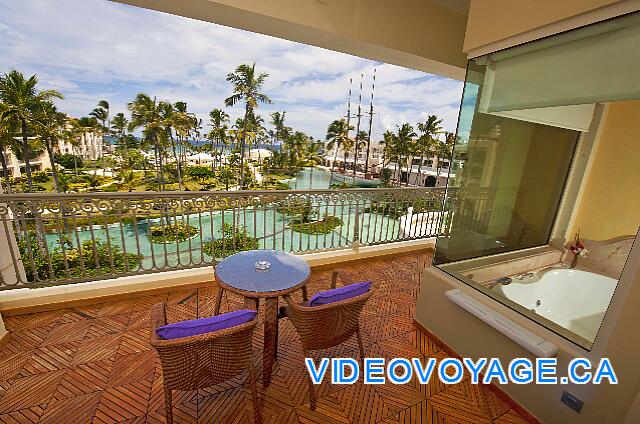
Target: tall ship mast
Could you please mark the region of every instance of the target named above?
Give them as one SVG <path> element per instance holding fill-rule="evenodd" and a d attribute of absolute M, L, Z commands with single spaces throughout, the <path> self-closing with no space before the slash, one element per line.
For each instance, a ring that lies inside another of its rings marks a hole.
<path fill-rule="evenodd" d="M 360 139 L 360 129 L 362 113 L 361 114 L 362 99 L 363 79 L 364 75 L 361 73 L 361 77 L 358 101 L 357 117 L 356 134 L 354 138 L 355 142 L 354 155 L 354 163 L 353 176 L 355 180 L 357 170 L 357 164 L 359 151 Z"/>
<path fill-rule="evenodd" d="M 368 170 L 369 169 L 370 147 L 372 131 L 372 127 L 374 112 L 374 98 L 376 75 L 376 70 L 374 67 L 372 82 L 372 88 L 370 101 L 369 120 L 369 125 L 366 146 L 365 166 L 364 171 L 365 175 L 365 179 L 369 179 L 370 177 Z"/>

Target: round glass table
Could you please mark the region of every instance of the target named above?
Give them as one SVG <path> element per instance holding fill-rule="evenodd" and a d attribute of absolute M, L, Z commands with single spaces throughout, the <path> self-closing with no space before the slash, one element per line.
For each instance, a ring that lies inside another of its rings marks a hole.
<path fill-rule="evenodd" d="M 264 299 L 264 315 L 263 382 L 265 387 L 269 385 L 274 360 L 277 354 L 278 312 L 278 297 L 302 289 L 304 300 L 307 296 L 305 285 L 310 276 L 310 268 L 305 261 L 291 254 L 285 252 L 272 250 L 253 250 L 240 252 L 226 258 L 219 262 L 215 268 L 215 278 L 220 287 L 216 294 L 215 315 L 219 313 L 223 291 L 226 290 L 244 297 L 246 307 L 257 310 L 259 306 L 259 299 Z"/>

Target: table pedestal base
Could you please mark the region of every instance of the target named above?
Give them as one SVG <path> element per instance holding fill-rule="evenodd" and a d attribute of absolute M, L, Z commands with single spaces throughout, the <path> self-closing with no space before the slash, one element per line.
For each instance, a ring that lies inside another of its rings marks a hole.
<path fill-rule="evenodd" d="M 277 298 L 266 298 L 265 301 L 264 342 L 263 351 L 263 383 L 266 388 L 270 384 L 273 365 L 275 359 L 277 355 L 278 317 L 278 299 Z"/>

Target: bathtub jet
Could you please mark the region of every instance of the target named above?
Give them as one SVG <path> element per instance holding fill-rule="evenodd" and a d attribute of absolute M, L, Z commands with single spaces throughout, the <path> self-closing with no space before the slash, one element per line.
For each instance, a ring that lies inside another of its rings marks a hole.
<path fill-rule="evenodd" d="M 489 289 L 493 289 L 498 285 L 508 285 L 512 283 L 513 282 L 512 278 L 508 277 L 499 277 L 492 282 L 488 284 Z"/>

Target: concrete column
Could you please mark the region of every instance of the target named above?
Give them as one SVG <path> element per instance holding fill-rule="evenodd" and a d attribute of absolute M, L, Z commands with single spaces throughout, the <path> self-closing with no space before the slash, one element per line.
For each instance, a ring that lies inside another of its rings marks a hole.
<path fill-rule="evenodd" d="M 0 285 L 15 285 L 18 281 L 17 274 L 19 274 L 22 281 L 26 281 L 25 271 L 21 261 L 17 260 L 15 266 L 10 252 L 14 252 L 18 259 L 18 249 L 17 245 L 10 221 L 10 216 L 8 211 L 6 215 L 0 217 L 0 252 L 3 252 L 0 255 Z M 0 317 L 0 341 L 7 333 L 1 314 Z M 3 295 L 0 292 L 0 297 Z"/>

